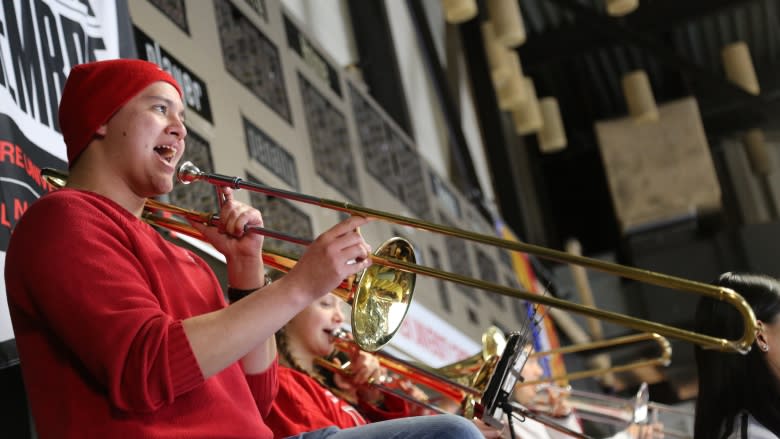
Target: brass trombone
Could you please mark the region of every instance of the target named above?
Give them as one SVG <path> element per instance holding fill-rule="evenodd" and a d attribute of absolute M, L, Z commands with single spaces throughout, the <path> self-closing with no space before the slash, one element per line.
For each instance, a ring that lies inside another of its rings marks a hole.
<path fill-rule="evenodd" d="M 602 342 L 538 352 L 529 356 L 536 357 L 576 352 L 635 342 L 656 341 L 663 351 L 657 359 L 640 361 L 605 369 L 577 372 L 564 376 L 515 384 L 515 386 L 532 385 L 548 387 L 567 395 L 567 399 L 579 419 L 609 424 L 624 428 L 631 424 L 658 423 L 658 413 L 690 417 L 694 414 L 690 411 L 650 401 L 646 383 L 641 386 L 634 398 L 624 398 L 543 383 L 560 379 L 572 380 L 614 371 L 621 371 L 648 365 L 667 365 L 672 353 L 668 341 L 657 334 L 638 334 L 634 336 L 613 338 Z M 480 352 L 451 364 L 436 368 L 413 364 L 381 351 L 375 353 L 381 365 L 393 373 L 431 390 L 461 406 L 465 416 L 471 416 L 467 409 L 476 403 L 485 391 L 486 379 L 493 373 L 497 358 L 501 355 L 506 339 L 499 329 L 491 327 L 482 334 L 482 348 Z M 532 402 L 522 414 L 573 437 L 585 437 L 576 432 L 563 428 L 556 422 L 550 408 L 543 403 Z M 442 402 L 421 401 L 394 389 L 392 383 L 395 378 L 391 376 L 370 383 L 384 392 L 393 394 L 410 402 L 441 414 L 447 412 L 439 406 Z M 332 333 L 338 351 L 348 352 L 354 343 L 342 329 Z M 316 358 L 315 363 L 335 373 L 348 375 L 348 364 L 338 365 L 323 358 Z M 692 439 L 688 432 L 665 426 L 663 431 L 665 436 L 683 439 Z"/>
<path fill-rule="evenodd" d="M 214 185 L 249 190 L 352 214 L 386 220 L 393 223 L 469 240 L 518 252 L 530 253 L 549 260 L 578 265 L 663 287 L 687 291 L 717 300 L 724 301 L 735 307 L 744 320 L 743 336 L 735 340 L 720 338 L 592 307 L 586 306 L 552 297 L 539 295 L 520 289 L 512 288 L 414 264 L 396 264 L 394 268 L 408 271 L 541 304 L 616 323 L 639 331 L 656 333 L 697 344 L 704 348 L 746 353 L 754 340 L 757 329 L 756 319 L 751 308 L 743 298 L 733 290 L 641 269 L 589 258 L 530 244 L 502 239 L 492 236 L 450 227 L 348 203 L 317 197 L 246 181 L 241 178 L 203 172 L 190 162 L 185 162 L 179 168 L 177 176 L 180 182 L 187 184 L 197 181 L 204 181 Z"/>
<path fill-rule="evenodd" d="M 375 352 L 381 366 L 400 376 L 437 392 L 444 398 L 448 398 L 459 405 L 463 416 L 470 419 L 477 414 L 480 402 L 502 354 L 506 340 L 499 328 L 491 327 L 482 336 L 483 348 L 481 352 L 455 363 L 439 368 L 416 365 L 382 351 Z M 408 401 L 439 413 L 449 412 L 427 401 L 421 401 L 394 389 L 389 384 L 394 378 L 385 377 L 370 384 L 385 392 L 395 395 Z M 532 412 L 524 407 L 515 407 L 514 410 L 547 426 L 572 437 L 587 439 L 586 435 L 566 428 L 548 416 Z M 338 329 L 331 334 L 336 343 L 336 349 L 343 352 L 348 352 L 354 342 L 348 336 L 345 330 Z M 315 363 L 335 373 L 348 375 L 349 371 L 345 369 L 346 364 L 340 366 L 323 358 L 315 358 Z M 441 371 L 449 372 L 449 376 L 440 375 Z"/>
<path fill-rule="evenodd" d="M 660 352 L 658 356 L 654 358 L 638 360 L 630 363 L 601 368 L 597 368 L 574 372 L 562 375 L 526 381 L 517 384 L 517 386 L 537 385 L 541 383 L 560 381 L 568 381 L 601 375 L 611 372 L 619 372 L 647 366 L 667 366 L 671 363 L 672 348 L 667 338 L 655 333 L 640 333 L 608 339 L 557 348 L 545 351 L 531 353 L 530 357 L 539 357 L 562 354 L 581 352 L 647 341 L 652 341 L 658 344 Z"/>
<path fill-rule="evenodd" d="M 573 372 L 561 375 L 517 382 L 514 387 L 536 386 L 552 382 L 569 381 L 606 374 L 612 372 L 620 372 L 648 366 L 667 366 L 671 363 L 672 349 L 671 345 L 665 337 L 652 333 L 640 333 L 592 342 L 584 343 L 543 351 L 531 353 L 528 358 L 536 358 L 582 352 L 650 341 L 657 343 L 660 352 L 655 358 L 643 359 L 624 364 Z M 480 383 L 480 376 L 493 369 L 489 363 L 490 359 L 500 356 L 505 340 L 502 331 L 492 326 L 482 335 L 483 350 L 465 359 L 432 370 L 451 382 L 472 383 L 471 387 L 481 392 L 484 388 L 473 383 Z M 573 389 L 573 393 L 579 392 Z"/>
<path fill-rule="evenodd" d="M 494 326 L 490 326 L 482 335 L 481 339 L 482 345 L 482 350 L 471 356 L 450 364 L 433 369 L 436 373 L 449 378 L 453 378 L 473 375 L 485 367 L 485 363 L 496 357 L 501 355 L 506 344 L 506 337 L 500 329 Z"/>
<path fill-rule="evenodd" d="M 467 396 L 480 396 L 483 390 L 474 386 L 476 380 L 465 382 L 460 381 L 438 374 L 435 369 L 405 361 L 383 351 L 378 351 L 373 353 L 377 358 L 381 366 L 394 373 L 432 390 L 459 403 Z M 352 347 L 355 343 L 344 330 L 338 329 L 330 333 L 335 343 L 335 349 L 342 352 L 350 352 Z M 337 373 L 348 374 L 343 368 L 323 358 L 315 358 L 315 364 Z M 495 362 L 494 358 L 500 354 L 500 352 L 487 353 L 488 358 L 480 362 L 478 369 L 487 369 L 486 363 Z M 491 347 L 483 347 L 483 351 L 489 351 Z M 481 359 L 482 354 L 478 354 Z M 385 382 L 390 381 L 385 378 Z"/>
<path fill-rule="evenodd" d="M 185 162 L 179 168 L 177 176 L 180 182 L 187 184 L 196 181 L 205 181 L 215 185 L 248 190 L 362 216 L 384 219 L 394 223 L 478 242 L 514 251 L 530 253 L 559 262 L 575 264 L 595 269 L 660 286 L 688 291 L 717 300 L 725 301 L 736 308 L 745 323 L 742 337 L 734 340 L 719 338 L 658 323 L 530 292 L 435 269 L 404 260 L 378 255 L 371 256 L 373 263 L 408 273 L 420 274 L 568 311 L 608 321 L 644 332 L 652 332 L 697 344 L 704 348 L 746 353 L 754 340 L 757 326 L 753 311 L 744 299 L 733 290 L 640 269 L 574 255 L 542 247 L 448 227 L 391 213 L 275 188 L 246 181 L 240 178 L 202 172 L 190 162 Z M 212 224 L 215 216 L 156 203 L 156 209 L 182 215 L 191 220 Z M 302 239 L 260 228 L 251 231 L 296 243 L 307 244 Z M 364 312 L 379 312 L 379 309 L 362 309 L 358 312 L 353 309 L 353 315 L 359 315 Z M 361 317 L 357 324 L 367 328 L 369 324 Z M 158 220 L 159 225 L 166 226 Z"/>
<path fill-rule="evenodd" d="M 563 380 L 574 380 L 610 372 L 617 372 L 650 365 L 668 365 L 671 357 L 671 346 L 667 339 L 657 334 L 637 334 L 533 353 L 528 357 L 536 357 L 579 352 L 654 340 L 662 351 L 657 358 L 604 368 L 576 372 L 555 377 L 515 383 L 515 386 L 532 385 L 550 387 L 567 394 L 571 407 L 577 410 L 577 416 L 582 419 L 625 427 L 633 423 L 657 422 L 657 420 L 650 421 L 658 412 L 677 413 L 688 416 L 687 411 L 649 401 L 649 394 L 645 383 L 634 398 L 628 399 L 541 383 Z M 404 378 L 423 386 L 460 405 L 464 412 L 481 398 L 489 378 L 494 371 L 498 359 L 502 354 L 506 339 L 502 331 L 495 327 L 491 327 L 482 334 L 482 350 L 460 361 L 436 368 L 413 364 L 381 351 L 374 353 L 383 367 Z M 391 384 L 394 378 L 384 377 L 371 384 L 387 393 L 391 393 L 415 404 L 439 412 L 446 411 L 428 401 L 421 401 L 394 390 Z M 547 407 L 542 403 L 532 403 L 524 414 L 532 416 L 538 421 L 552 428 L 558 427 Z M 342 329 L 332 333 L 338 351 L 349 352 L 354 343 Z M 335 373 L 350 374 L 345 368 L 349 365 L 339 365 L 322 358 L 316 358 L 315 363 Z M 686 432 L 665 428 L 664 433 L 670 437 L 689 438 Z M 571 435 L 577 433 L 563 429 L 564 433 Z"/>

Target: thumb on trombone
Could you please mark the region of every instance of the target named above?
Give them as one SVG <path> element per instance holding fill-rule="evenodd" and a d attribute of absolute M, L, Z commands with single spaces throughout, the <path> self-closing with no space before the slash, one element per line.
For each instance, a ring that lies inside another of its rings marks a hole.
<path fill-rule="evenodd" d="M 662 439 L 664 436 L 664 427 L 662 423 L 651 423 L 649 424 L 633 424 L 626 430 L 630 438 L 635 439 Z"/>
<path fill-rule="evenodd" d="M 312 242 L 293 268 L 286 277 L 297 283 L 299 287 L 312 293 L 316 298 L 326 294 L 340 286 L 342 282 L 350 276 L 369 267 L 372 262 L 371 257 L 371 247 L 355 229 L 367 223 L 372 220 L 363 217 L 353 216 L 332 227 L 320 235 Z"/>

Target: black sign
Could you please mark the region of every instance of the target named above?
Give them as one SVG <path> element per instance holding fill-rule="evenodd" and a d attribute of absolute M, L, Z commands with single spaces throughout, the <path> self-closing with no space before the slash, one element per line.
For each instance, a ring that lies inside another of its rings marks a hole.
<path fill-rule="evenodd" d="M 187 106 L 209 122 L 213 122 L 207 88 L 205 82 L 187 68 L 180 62 L 161 47 L 157 42 L 153 40 L 136 27 L 134 31 L 138 50 L 139 58 L 153 62 L 170 74 L 178 81 L 182 88 L 184 101 Z"/>
<path fill-rule="evenodd" d="M 296 165 L 294 157 L 258 127 L 245 118 L 243 118 L 244 127 L 248 152 L 250 157 L 262 164 L 278 177 L 295 189 L 299 189 L 299 183 Z"/>
<path fill-rule="evenodd" d="M 336 69 L 331 66 L 320 52 L 312 46 L 306 37 L 301 33 L 287 16 L 284 16 L 284 21 L 288 42 L 288 46 L 296 52 L 306 64 L 310 67 L 313 72 L 329 85 L 332 90 L 340 97 L 342 96 L 339 79 Z"/>
<path fill-rule="evenodd" d="M 0 186 L 0 251 L 6 251 L 12 229 L 30 205 L 42 195 L 56 189 L 41 177 L 41 168 L 48 167 L 59 169 L 67 169 L 67 165 L 61 160 L 31 142 L 21 131 L 15 121 L 5 114 L 0 114 L 0 173 L 3 177 Z"/>

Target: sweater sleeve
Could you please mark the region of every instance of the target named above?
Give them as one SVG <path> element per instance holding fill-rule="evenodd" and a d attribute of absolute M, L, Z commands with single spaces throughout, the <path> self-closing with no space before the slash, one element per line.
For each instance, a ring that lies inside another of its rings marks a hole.
<path fill-rule="evenodd" d="M 361 400 L 358 405 L 358 407 L 363 415 L 372 422 L 376 422 L 386 420 L 407 417 L 411 416 L 411 408 L 408 402 L 402 398 L 387 392 L 380 407 L 375 404 L 371 404 Z"/>
<path fill-rule="evenodd" d="M 10 271 L 9 295 L 19 310 L 34 322 L 40 322 L 73 358 L 106 392 L 113 405 L 120 410 L 147 412 L 155 410 L 203 383 L 204 379 L 181 325 L 181 320 L 193 314 L 215 309 L 218 305 L 218 286 L 211 272 L 206 273 L 200 263 L 178 247 L 159 248 L 148 227 L 107 200 L 95 196 L 67 197 L 56 193 L 35 202 L 17 225 L 10 245 L 6 276 Z"/>
<path fill-rule="evenodd" d="M 270 412 L 272 403 L 277 397 L 279 385 L 278 376 L 278 355 L 268 368 L 264 371 L 258 374 L 245 375 L 249 386 L 249 387 L 262 418 L 266 418 Z"/>

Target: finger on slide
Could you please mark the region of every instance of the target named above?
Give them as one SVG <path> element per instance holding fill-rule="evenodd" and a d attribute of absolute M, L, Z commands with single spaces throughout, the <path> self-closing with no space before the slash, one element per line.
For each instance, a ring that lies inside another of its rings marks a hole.
<path fill-rule="evenodd" d="M 329 232 L 337 237 L 353 231 L 359 227 L 373 220 L 365 217 L 355 216 L 351 216 L 351 217 L 332 227 Z"/>

